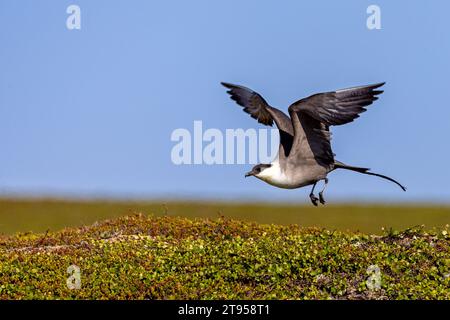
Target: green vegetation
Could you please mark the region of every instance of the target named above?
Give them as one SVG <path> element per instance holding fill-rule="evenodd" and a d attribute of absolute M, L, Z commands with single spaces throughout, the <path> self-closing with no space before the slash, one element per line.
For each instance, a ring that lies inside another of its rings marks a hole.
<path fill-rule="evenodd" d="M 89 226 L 42 234 L 28 233 L 0 237 L 0 299 L 230 299 L 450 299 L 450 244 L 449 227 L 433 231 L 425 231 L 420 228 L 411 228 L 401 232 L 390 230 L 381 236 L 289 226 L 256 224 L 219 217 L 214 219 L 191 219 L 165 216 L 159 217 L 136 215 L 106 221 Z M 69 290 L 66 284 L 67 269 L 71 265 L 77 265 L 81 271 L 81 289 Z M 381 287 L 369 289 L 366 282 L 370 275 L 366 272 L 371 265 L 380 270 Z"/>
<path fill-rule="evenodd" d="M 182 216 L 190 218 L 216 218 L 220 215 L 227 217 L 268 224 L 280 224 L 284 225 L 297 224 L 303 227 L 318 227 L 332 230 L 351 231 L 358 231 L 370 234 L 382 234 L 382 226 L 386 229 L 392 228 L 401 230 L 418 225 L 424 225 L 428 229 L 444 226 L 450 222 L 450 206 L 402 205 L 372 205 L 366 204 L 338 205 L 330 204 L 316 208 L 309 203 L 305 205 L 257 204 L 245 204 L 225 202 L 191 202 L 157 201 L 151 202 L 127 201 L 75 201 L 27 199 L 0 199 L 0 234 L 11 234 L 30 231 L 36 232 L 55 231 L 67 227 L 74 227 L 92 224 L 96 221 L 115 218 L 136 212 L 151 213 L 157 216 Z"/>

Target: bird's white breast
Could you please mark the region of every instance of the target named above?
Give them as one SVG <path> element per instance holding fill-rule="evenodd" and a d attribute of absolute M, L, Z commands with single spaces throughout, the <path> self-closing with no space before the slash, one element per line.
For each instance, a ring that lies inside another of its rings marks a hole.
<path fill-rule="evenodd" d="M 271 167 L 267 168 L 257 175 L 256 177 L 270 184 L 281 188 L 285 188 L 290 189 L 299 187 L 297 185 L 292 183 L 288 176 L 282 171 L 280 166 L 278 162 L 271 163 Z"/>

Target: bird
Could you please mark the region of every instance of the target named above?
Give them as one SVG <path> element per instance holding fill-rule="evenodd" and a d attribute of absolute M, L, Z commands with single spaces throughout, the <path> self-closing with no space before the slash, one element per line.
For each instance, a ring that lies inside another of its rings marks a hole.
<path fill-rule="evenodd" d="M 263 125 L 271 126 L 275 123 L 279 131 L 280 141 L 277 155 L 271 163 L 255 165 L 252 170 L 245 174 L 245 177 L 253 176 L 273 186 L 286 189 L 294 189 L 312 185 L 309 197 L 314 206 L 318 206 L 318 203 L 325 204 L 324 193 L 329 181 L 328 174 L 337 169 L 343 169 L 382 178 L 397 184 L 405 192 L 405 187 L 397 181 L 387 176 L 372 172 L 368 168 L 349 165 L 335 159 L 335 155 L 332 150 L 330 127 L 343 125 L 351 122 L 358 118 L 384 91 L 379 89 L 385 84 L 385 82 L 348 88 L 315 94 L 292 103 L 288 108 L 289 117 L 282 111 L 269 105 L 260 94 L 246 87 L 225 82 L 221 82 L 230 96 L 244 111 Z M 317 197 L 314 193 L 316 185 L 320 180 L 324 180 L 324 185 Z"/>

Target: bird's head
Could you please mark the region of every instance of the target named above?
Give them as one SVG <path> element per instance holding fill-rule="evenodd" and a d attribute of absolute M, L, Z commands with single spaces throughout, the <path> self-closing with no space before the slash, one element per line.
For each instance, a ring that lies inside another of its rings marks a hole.
<path fill-rule="evenodd" d="M 245 177 L 254 176 L 258 178 L 262 178 L 264 175 L 264 170 L 265 170 L 271 167 L 271 164 L 258 164 L 254 166 L 251 171 L 247 172 L 245 175 Z"/>

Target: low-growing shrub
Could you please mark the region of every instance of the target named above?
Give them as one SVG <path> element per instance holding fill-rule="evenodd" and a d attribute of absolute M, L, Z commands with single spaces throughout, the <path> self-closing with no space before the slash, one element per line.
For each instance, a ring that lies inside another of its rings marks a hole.
<path fill-rule="evenodd" d="M 67 229 L 59 232 L 42 234 L 26 233 L 0 238 L 0 299 L 450 299 L 450 242 L 448 226 L 442 230 L 428 231 L 418 228 L 397 232 L 389 231 L 383 236 L 367 235 L 293 226 L 265 225 L 221 218 L 192 220 L 184 218 L 135 215 L 98 223 L 88 227 Z"/>

